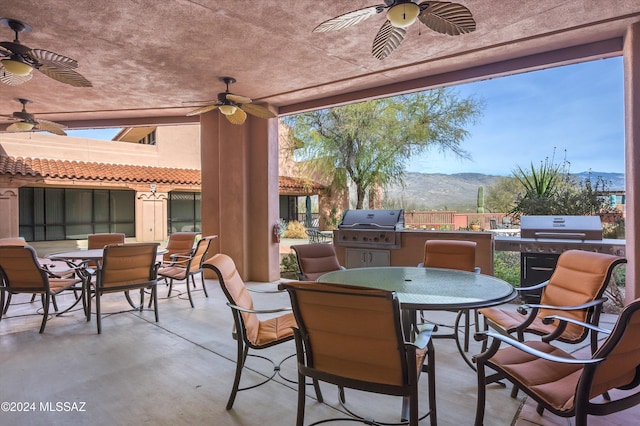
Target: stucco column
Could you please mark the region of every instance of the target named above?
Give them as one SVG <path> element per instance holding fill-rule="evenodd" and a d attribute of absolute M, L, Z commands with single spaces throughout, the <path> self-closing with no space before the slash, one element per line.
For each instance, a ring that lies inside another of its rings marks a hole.
<path fill-rule="evenodd" d="M 640 228 L 640 214 L 634 207 L 640 203 L 640 22 L 629 26 L 625 39 L 623 50 L 624 60 L 624 93 L 625 115 L 625 184 L 627 208 L 626 213 L 626 257 L 628 261 L 626 268 L 626 291 L 625 300 L 627 304 L 640 296 L 640 264 L 638 257 L 640 253 L 640 239 L 638 235 Z"/>
<path fill-rule="evenodd" d="M 243 125 L 232 125 L 217 111 L 201 115 L 202 203 L 202 219 L 203 235 L 219 235 L 211 252 L 220 252 L 231 256 L 244 280 L 273 281 L 279 279 L 279 262 L 278 245 L 272 242 L 272 228 L 278 217 L 278 132 L 276 119 L 267 120 L 249 117 Z"/>
<path fill-rule="evenodd" d="M 167 204 L 168 194 L 152 191 L 137 191 L 135 200 L 136 218 L 136 241 L 143 242 L 163 241 L 167 239 Z"/>

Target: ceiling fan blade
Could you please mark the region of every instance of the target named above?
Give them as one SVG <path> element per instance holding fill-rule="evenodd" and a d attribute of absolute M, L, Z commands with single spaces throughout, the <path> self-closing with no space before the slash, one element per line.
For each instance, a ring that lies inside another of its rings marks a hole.
<path fill-rule="evenodd" d="M 74 69 L 78 67 L 78 62 L 75 60 L 65 56 L 49 51 L 41 49 L 31 49 L 27 54 L 40 63 L 52 67 L 61 68 Z"/>
<path fill-rule="evenodd" d="M 259 105 L 253 104 L 242 104 L 241 109 L 248 113 L 257 117 L 267 119 L 276 117 L 276 115 L 266 108 Z"/>
<path fill-rule="evenodd" d="M 226 115 L 227 120 L 233 124 L 238 125 L 240 125 L 244 123 L 247 117 L 247 115 L 242 109 L 238 108 L 237 108 L 235 113 L 230 115 Z"/>
<path fill-rule="evenodd" d="M 0 114 L 0 117 L 5 117 L 7 118 L 16 120 L 16 116 L 15 118 L 14 115 Z"/>
<path fill-rule="evenodd" d="M 460 4 L 447 2 L 428 2 L 428 7 L 419 15 L 419 19 L 424 25 L 437 32 L 450 35 L 459 35 L 469 33 L 475 31 L 476 27 L 476 23 L 469 9 Z"/>
<path fill-rule="evenodd" d="M 10 132 L 21 132 L 30 131 L 28 130 L 22 129 L 18 127 L 18 123 L 14 123 L 6 127 L 5 131 Z"/>
<path fill-rule="evenodd" d="M 387 19 L 375 37 L 372 47 L 372 52 L 373 56 L 380 60 L 384 59 L 396 49 L 401 44 L 404 39 L 406 32 L 405 28 L 394 27 Z"/>
<path fill-rule="evenodd" d="M 323 22 L 313 29 L 313 32 L 323 32 L 339 30 L 359 23 L 375 15 L 385 9 L 386 5 L 376 5 L 346 13 Z"/>
<path fill-rule="evenodd" d="M 16 86 L 24 83 L 30 80 L 33 76 L 33 72 L 23 76 L 16 75 L 7 71 L 0 63 L 0 82 L 12 86 Z"/>
<path fill-rule="evenodd" d="M 42 130 L 58 135 L 63 136 L 68 136 L 62 129 L 66 127 L 61 124 L 46 120 L 41 119 L 37 119 L 34 127 L 37 129 Z"/>
<path fill-rule="evenodd" d="M 60 67 L 42 64 L 37 70 L 51 78 L 66 84 L 77 87 L 92 87 L 92 83 L 83 76 L 77 72 L 69 68 Z"/>
<path fill-rule="evenodd" d="M 219 106 L 218 104 L 214 104 L 212 105 L 208 105 L 197 109 L 190 112 L 185 115 L 189 116 L 198 115 L 211 111 L 215 109 Z"/>
<path fill-rule="evenodd" d="M 249 98 L 244 96 L 232 94 L 226 94 L 226 99 L 232 102 L 242 104 L 248 104 L 252 102 L 253 101 Z"/>
<path fill-rule="evenodd" d="M 30 50 L 28 47 L 18 43 L 6 41 L 2 41 L 1 43 L 0 41 L 0 46 L 4 48 L 13 53 L 15 53 L 21 55 L 27 55 Z"/>

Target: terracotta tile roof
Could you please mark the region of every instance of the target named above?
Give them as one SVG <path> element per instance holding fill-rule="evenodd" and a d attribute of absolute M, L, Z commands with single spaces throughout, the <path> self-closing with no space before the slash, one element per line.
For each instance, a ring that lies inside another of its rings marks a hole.
<path fill-rule="evenodd" d="M 32 158 L 12 157 L 2 155 L 0 159 L 0 175 L 5 174 L 27 176 L 40 176 L 44 178 L 73 179 L 104 181 L 135 182 L 201 185 L 201 177 L 200 170 L 115 164 Z M 322 184 L 302 178 L 279 176 L 279 191 L 285 193 L 314 194 L 325 188 Z"/>
<path fill-rule="evenodd" d="M 0 174 L 4 174 L 28 176 L 40 176 L 44 178 L 77 179 L 104 181 L 137 182 L 148 182 L 197 185 L 201 185 L 201 175 L 199 170 L 128 165 L 46 159 L 0 156 Z"/>
<path fill-rule="evenodd" d="M 297 192 L 306 194 L 309 193 L 317 193 L 326 188 L 322 184 L 315 182 L 305 178 L 292 177 L 284 176 L 279 176 L 279 192 Z"/>

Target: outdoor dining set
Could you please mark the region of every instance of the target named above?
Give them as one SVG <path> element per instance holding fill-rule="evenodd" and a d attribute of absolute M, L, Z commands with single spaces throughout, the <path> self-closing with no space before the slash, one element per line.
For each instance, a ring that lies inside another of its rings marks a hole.
<path fill-rule="evenodd" d="M 154 319 L 158 322 L 158 282 L 164 279 L 170 295 L 175 281 L 185 281 L 190 304 L 194 306 L 190 288 L 196 288 L 195 278 L 200 276 L 205 296 L 204 271 L 213 271 L 233 315 L 233 337 L 237 346 L 235 373 L 226 408 L 232 410 L 239 392 L 251 390 L 281 376 L 281 361 L 273 360 L 273 371 L 257 384 L 246 384 L 242 376 L 250 356 L 268 359 L 266 349 L 291 341 L 295 343 L 296 385 L 298 395 L 296 424 L 303 426 L 311 388 L 318 404 L 325 400 L 319 383 L 337 385 L 339 403 L 344 416 L 370 424 L 380 424 L 349 401 L 348 390 L 402 397 L 402 408 L 397 414 L 402 424 L 416 425 L 424 419 L 435 425 L 438 419 L 436 379 L 438 372 L 438 339 L 454 339 L 459 354 L 478 379 L 475 425 L 483 424 L 488 384 L 512 382 L 514 398 L 520 390 L 536 402 L 538 413 L 549 412 L 561 417 L 575 417 L 575 425 L 586 425 L 588 415 L 605 415 L 635 406 L 640 400 L 638 368 L 640 364 L 640 301 L 634 301 L 625 307 L 611 331 L 599 325 L 606 287 L 624 258 L 574 249 L 562 253 L 552 277 L 538 287 L 517 288 L 495 277 L 483 274 L 475 265 L 475 242 L 450 240 L 427 241 L 421 265 L 346 269 L 340 265 L 332 244 L 320 243 L 293 245 L 299 268 L 298 281 L 281 280 L 277 292 L 287 292 L 292 305 L 281 308 L 258 309 L 254 304 L 255 286 L 246 286 L 231 256 L 208 253 L 215 236 L 198 238 L 197 233 L 174 233 L 165 248 L 160 250 L 158 243 L 125 243 L 123 234 L 97 234 L 89 238 L 87 250 L 59 252 L 40 259 L 34 249 L 21 239 L 0 239 L 0 306 L 3 317 L 8 314 L 13 294 L 26 293 L 42 296 L 42 321 L 39 333 L 44 333 L 52 304 L 58 315 L 80 306 L 88 322 L 95 314 L 98 334 L 101 330 L 102 299 L 106 293 L 123 293 L 132 310 L 142 310 L 153 305 Z M 544 289 L 538 303 L 525 303 L 516 310 L 506 303 L 516 299 L 521 291 Z M 56 298 L 63 292 L 74 293 L 73 303 L 60 312 Z M 577 357 L 569 347 L 589 341 L 590 356 Z M 453 323 L 442 323 L 432 315 L 441 310 L 456 314 Z M 421 376 L 425 376 L 427 397 L 419 386 Z"/>

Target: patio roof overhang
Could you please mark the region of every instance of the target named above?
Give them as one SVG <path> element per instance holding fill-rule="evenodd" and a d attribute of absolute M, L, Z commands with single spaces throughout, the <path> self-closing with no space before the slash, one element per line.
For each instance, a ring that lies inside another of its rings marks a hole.
<path fill-rule="evenodd" d="M 403 45 L 381 62 L 370 54 L 372 41 L 385 17 L 377 16 L 350 28 L 328 33 L 311 33 L 314 27 L 328 18 L 377 3 L 370 0 L 356 0 L 348 2 L 321 2 L 265 0 L 251 2 L 187 1 L 164 2 L 161 8 L 154 0 L 97 2 L 84 0 L 71 3 L 61 0 L 9 0 L 0 4 L 0 16 L 22 20 L 32 26 L 33 32 L 20 34 L 20 41 L 28 47 L 48 50 L 79 60 L 78 71 L 93 83 L 93 88 L 76 88 L 55 81 L 36 71 L 32 81 L 19 86 L 2 86 L 0 113 L 10 113 L 20 108 L 11 98 L 20 97 L 34 100 L 28 110 L 42 118 L 65 123 L 73 128 L 134 126 L 196 122 L 199 118 L 184 116 L 202 101 L 213 100 L 225 87 L 216 77 L 232 74 L 238 82 L 231 87 L 232 91 L 268 105 L 276 112 L 283 114 L 444 85 L 454 82 L 469 81 L 559 64 L 620 54 L 624 34 L 629 25 L 640 20 L 640 3 L 634 0 L 620 0 L 599 8 L 586 0 L 521 0 L 517 2 L 499 2 L 492 0 L 461 0 L 472 12 L 477 22 L 477 31 L 456 37 L 437 34 L 418 23 L 410 27 Z M 12 31 L 0 27 L 0 40 L 13 40 Z"/>

